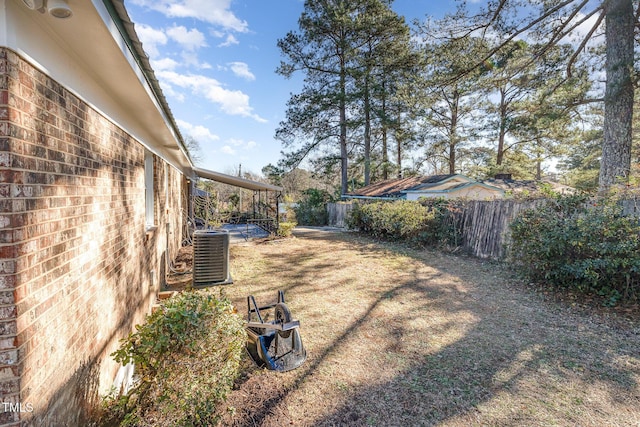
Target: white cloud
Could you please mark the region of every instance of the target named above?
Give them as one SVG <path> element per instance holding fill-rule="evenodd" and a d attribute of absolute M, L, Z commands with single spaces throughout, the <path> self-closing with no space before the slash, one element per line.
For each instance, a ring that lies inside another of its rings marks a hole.
<path fill-rule="evenodd" d="M 131 0 L 135 4 L 153 9 L 160 12 L 169 17 L 176 18 L 192 18 L 238 32 L 246 32 L 248 29 L 248 22 L 238 19 L 230 9 L 231 0 Z"/>
<path fill-rule="evenodd" d="M 234 138 L 231 138 L 227 140 L 228 143 L 236 147 L 241 147 L 245 144 L 243 140 Z"/>
<path fill-rule="evenodd" d="M 135 27 L 137 31 L 144 48 L 150 58 L 157 58 L 161 55 L 159 46 L 167 44 L 169 40 L 176 42 L 180 47 L 182 61 L 179 63 L 171 58 L 157 59 L 152 62 L 154 70 L 173 70 L 183 65 L 191 66 L 201 69 L 208 69 L 212 68 L 210 64 L 206 62 L 201 62 L 195 51 L 207 45 L 205 35 L 196 28 L 190 30 L 183 26 L 174 26 L 164 31 L 155 29 L 147 25 L 141 24 Z"/>
<path fill-rule="evenodd" d="M 226 37 L 225 41 L 219 44 L 218 43 L 218 47 L 228 47 L 230 46 L 239 44 L 239 42 L 236 37 L 231 34 L 230 34 Z"/>
<path fill-rule="evenodd" d="M 213 134 L 209 129 L 201 125 L 194 125 L 185 121 L 177 119 L 176 121 L 182 132 L 187 134 L 192 137 L 199 142 L 209 142 L 216 141 L 220 139 L 218 135 Z"/>
<path fill-rule="evenodd" d="M 193 52 L 183 51 L 180 55 L 183 61 L 182 65 L 192 66 L 199 69 L 210 69 L 212 68 L 210 64 L 206 62 L 201 62 L 197 54 Z"/>
<path fill-rule="evenodd" d="M 251 81 L 255 80 L 255 76 L 249 69 L 248 63 L 240 62 L 232 62 L 228 64 L 234 74 L 237 76 L 245 79 Z"/>
<path fill-rule="evenodd" d="M 170 58 L 162 58 L 164 59 L 155 60 L 151 60 L 151 63 L 152 67 L 155 71 L 168 70 L 173 70 L 180 65 L 179 63 L 174 60 Z"/>
<path fill-rule="evenodd" d="M 231 155 L 235 155 L 236 154 L 236 150 L 235 150 L 231 147 L 227 145 L 225 145 L 219 150 L 223 153 Z"/>
<path fill-rule="evenodd" d="M 155 29 L 145 24 L 137 24 L 135 27 L 136 32 L 143 45 L 144 50 L 151 58 L 159 56 L 159 51 L 158 46 L 167 44 L 168 38 L 163 31 Z"/>
<path fill-rule="evenodd" d="M 164 70 L 157 73 L 159 80 L 170 87 L 175 86 L 190 90 L 192 94 L 204 97 L 208 100 L 220 106 L 223 111 L 228 114 L 249 117 L 259 122 L 266 122 L 266 120 L 255 114 L 249 103 L 249 96 L 238 90 L 233 91 L 222 87 L 221 83 L 214 79 L 202 75 L 186 74 L 180 74 L 173 71 Z"/>
<path fill-rule="evenodd" d="M 239 151 L 244 152 L 250 151 L 257 146 L 257 142 L 250 140 L 251 141 L 246 141 L 242 139 L 233 138 L 229 138 L 226 143 L 222 148 L 221 146 L 220 152 L 230 155 L 238 155 Z"/>
<path fill-rule="evenodd" d="M 199 48 L 207 46 L 204 35 L 196 28 L 190 30 L 183 26 L 175 26 L 175 25 L 167 30 L 167 35 L 187 50 L 192 51 L 199 49 Z"/>

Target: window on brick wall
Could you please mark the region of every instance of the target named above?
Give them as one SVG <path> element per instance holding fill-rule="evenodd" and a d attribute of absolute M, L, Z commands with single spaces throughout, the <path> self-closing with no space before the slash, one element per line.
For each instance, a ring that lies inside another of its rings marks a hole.
<path fill-rule="evenodd" d="M 145 176 L 145 199 L 146 215 L 145 220 L 147 229 L 153 228 L 155 225 L 154 194 L 154 155 L 149 151 L 145 151 L 144 168 Z"/>

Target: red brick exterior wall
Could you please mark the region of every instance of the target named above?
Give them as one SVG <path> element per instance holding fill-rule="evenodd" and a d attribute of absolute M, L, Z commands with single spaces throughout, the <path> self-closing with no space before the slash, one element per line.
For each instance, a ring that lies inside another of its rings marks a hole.
<path fill-rule="evenodd" d="M 20 403 L 22 412 L 15 412 L 16 406 L 0 408 L 0 425 L 81 425 L 100 394 L 109 388 L 118 367 L 109 356 L 117 347 L 119 339 L 132 331 L 134 324 L 142 322 L 155 298 L 164 277 L 165 253 L 174 256 L 181 242 L 182 215 L 186 208 L 186 181 L 183 175 L 156 156 L 154 160 L 154 205 L 157 229 L 150 232 L 145 229 L 145 207 L 144 148 L 141 144 L 78 97 L 35 68 L 13 51 L 0 48 L 0 395 L 2 402 Z"/>

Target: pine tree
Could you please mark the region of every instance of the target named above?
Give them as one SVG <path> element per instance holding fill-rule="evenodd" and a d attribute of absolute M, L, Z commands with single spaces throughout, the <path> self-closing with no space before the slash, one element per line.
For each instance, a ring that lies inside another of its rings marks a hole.
<path fill-rule="evenodd" d="M 484 11 L 473 17 L 472 23 L 461 30 L 463 34 L 480 33 L 495 38 L 496 34 L 504 35 L 498 45 L 477 62 L 477 66 L 492 58 L 502 48 L 525 34 L 536 35 L 545 40 L 536 56 L 541 57 L 551 48 L 562 43 L 579 28 L 590 25 L 583 34 L 568 62 L 567 75 L 571 76 L 574 64 L 586 49 L 588 43 L 605 23 L 606 83 L 604 94 L 600 100 L 604 102 L 604 111 L 602 153 L 599 178 L 599 191 L 604 192 L 619 181 L 628 181 L 631 163 L 634 90 L 633 84 L 634 56 L 634 30 L 637 24 L 639 13 L 634 11 L 633 0 L 603 0 L 597 1 L 575 0 L 497 0 L 489 2 Z"/>
<path fill-rule="evenodd" d="M 461 73 L 468 69 L 487 48 L 482 40 L 469 36 L 455 39 L 447 30 L 449 22 L 445 21 L 431 25 L 421 26 L 420 33 L 426 42 L 423 50 L 425 54 L 425 67 L 423 71 L 421 104 L 423 112 L 422 133 L 426 146 L 426 154 L 436 164 L 443 158 L 448 173 L 452 174 L 460 172 L 458 162 L 464 146 L 469 144 L 476 138 L 477 130 L 474 124 L 478 122 L 477 113 L 483 91 L 479 78 L 487 69 L 476 68 L 471 72 L 466 72 L 463 78 L 456 78 Z"/>
<path fill-rule="evenodd" d="M 297 150 L 286 154 L 290 165 L 297 165 L 314 151 L 327 149 L 333 154 L 336 138 L 338 143 L 341 169 L 341 192 L 346 193 L 348 184 L 347 109 L 353 98 L 352 66 L 356 52 L 353 44 L 357 42 L 354 18 L 360 5 L 360 1 L 328 0 L 306 0 L 303 12 L 299 20 L 299 32 L 290 32 L 277 44 L 287 61 L 283 61 L 276 72 L 288 78 L 297 71 L 305 73 L 304 85 L 301 93 L 292 96 L 288 103 L 287 118 L 280 125 L 276 132 L 276 137 L 282 141 L 285 147 L 301 145 Z"/>
<path fill-rule="evenodd" d="M 373 158 L 382 158 L 383 168 L 387 167 L 386 133 L 390 126 L 387 109 L 391 105 L 396 92 L 415 68 L 417 57 L 411 49 L 409 29 L 404 20 L 390 9 L 391 0 L 332 0 L 308 1 L 299 22 L 299 31 L 289 33 L 277 43 L 285 58 L 277 72 L 287 77 L 300 70 L 306 76 L 301 93 L 292 95 L 289 101 L 286 120 L 281 123 L 275 135 L 286 147 L 295 149 L 284 154 L 288 163 L 294 167 L 313 153 L 321 155 L 313 160 L 324 168 L 339 161 L 341 172 L 341 190 L 344 195 L 348 191 L 350 158 L 362 155 L 364 185 L 371 181 Z M 373 137 L 378 134 L 382 135 L 383 144 L 380 157 L 374 154 Z"/>

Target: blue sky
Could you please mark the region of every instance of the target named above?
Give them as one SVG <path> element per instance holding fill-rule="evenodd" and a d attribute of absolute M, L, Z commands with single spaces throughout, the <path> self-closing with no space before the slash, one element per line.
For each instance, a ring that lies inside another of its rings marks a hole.
<path fill-rule="evenodd" d="M 274 72 L 282 59 L 276 42 L 289 31 L 298 29 L 297 22 L 303 8 L 304 0 L 127 0 L 125 4 L 173 113 L 183 135 L 192 137 L 198 141 L 202 149 L 199 167 L 225 173 L 235 173 L 241 163 L 242 170 L 260 174 L 263 166 L 279 161 L 281 148 L 279 141 L 274 139 L 275 129 L 285 117 L 286 104 L 291 94 L 299 91 L 304 76 L 298 75 L 288 81 Z M 455 7 L 456 1 L 396 0 L 392 8 L 410 23 L 415 19 L 423 19 L 428 15 L 438 18 Z"/>

